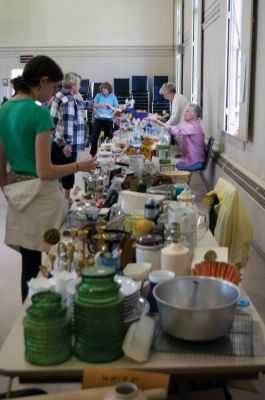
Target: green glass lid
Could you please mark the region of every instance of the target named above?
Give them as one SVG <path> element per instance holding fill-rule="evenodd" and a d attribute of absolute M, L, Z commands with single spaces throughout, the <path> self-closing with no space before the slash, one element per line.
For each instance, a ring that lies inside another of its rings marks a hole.
<path fill-rule="evenodd" d="M 115 274 L 115 269 L 111 267 L 99 266 L 95 266 L 93 267 L 88 267 L 83 269 L 82 272 L 82 276 L 86 277 L 101 278 L 101 277 L 114 276 Z"/>
<path fill-rule="evenodd" d="M 34 306 L 38 306 L 40 307 L 44 306 L 44 307 L 56 305 L 54 304 L 60 304 L 61 300 L 61 296 L 59 293 L 51 291 L 44 291 L 34 294 L 32 297 L 32 302 Z"/>

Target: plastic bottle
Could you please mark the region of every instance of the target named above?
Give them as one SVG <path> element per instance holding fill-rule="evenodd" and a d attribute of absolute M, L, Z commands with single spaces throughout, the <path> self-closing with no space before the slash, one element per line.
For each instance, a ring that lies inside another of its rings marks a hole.
<path fill-rule="evenodd" d="M 188 248 L 179 242 L 180 234 L 180 223 L 172 223 L 171 228 L 171 238 L 172 242 L 161 250 L 161 269 L 170 270 L 174 272 L 176 276 L 185 276 L 190 274 L 190 252 Z"/>

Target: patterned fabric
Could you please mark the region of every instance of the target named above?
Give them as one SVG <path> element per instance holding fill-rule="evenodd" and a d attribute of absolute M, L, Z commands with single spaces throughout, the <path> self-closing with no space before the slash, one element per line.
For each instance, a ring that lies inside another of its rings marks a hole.
<path fill-rule="evenodd" d="M 7 186 L 9 184 L 20 182 L 26 181 L 27 180 L 36 179 L 36 177 L 32 176 L 17 174 L 12 171 L 9 171 L 7 175 L 6 182 Z"/>
<path fill-rule="evenodd" d="M 59 146 L 63 146 L 71 143 L 73 152 L 83 150 L 85 146 L 85 122 L 82 114 L 81 109 L 93 108 L 93 102 L 89 101 L 77 101 L 68 89 L 62 88 L 56 95 L 51 107 L 51 114 L 55 126 L 54 139 Z"/>

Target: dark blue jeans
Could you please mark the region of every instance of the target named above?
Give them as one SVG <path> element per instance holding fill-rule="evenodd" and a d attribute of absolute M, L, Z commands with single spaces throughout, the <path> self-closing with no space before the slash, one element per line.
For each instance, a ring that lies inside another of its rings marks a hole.
<path fill-rule="evenodd" d="M 195 171 L 202 170 L 204 165 L 204 162 L 198 162 L 194 164 L 189 166 L 178 166 L 178 164 L 176 164 L 177 171 L 178 170 L 191 171 Z"/>
<path fill-rule="evenodd" d="M 104 137 L 107 138 L 112 139 L 113 133 L 113 120 L 95 119 L 93 128 L 93 132 L 91 142 L 91 146 L 90 155 L 95 156 L 97 152 L 98 145 L 98 141 L 100 134 L 101 130 L 104 131 Z"/>
<path fill-rule="evenodd" d="M 28 294 L 28 282 L 29 282 L 31 278 L 36 278 L 39 272 L 39 268 L 41 264 L 42 254 L 41 252 L 27 249 L 23 248 L 19 248 L 22 256 L 22 265 L 21 286 L 22 302 L 24 302 Z"/>

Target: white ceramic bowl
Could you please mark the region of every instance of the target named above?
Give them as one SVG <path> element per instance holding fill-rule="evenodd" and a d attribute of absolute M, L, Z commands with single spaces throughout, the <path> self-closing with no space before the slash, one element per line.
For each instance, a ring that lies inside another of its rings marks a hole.
<path fill-rule="evenodd" d="M 159 202 L 161 202 L 165 199 L 165 195 L 158 195 L 154 194 L 142 193 L 125 190 L 124 190 L 119 193 L 118 203 L 124 212 L 129 213 L 134 213 L 136 209 L 137 210 L 144 210 L 145 203 L 146 203 L 149 198 L 153 198 Z"/>
<path fill-rule="evenodd" d="M 148 262 L 138 262 L 134 263 L 129 263 L 123 270 L 124 275 L 128 277 L 137 281 L 141 281 L 148 278 L 149 273 L 151 270 L 152 264 Z"/>

